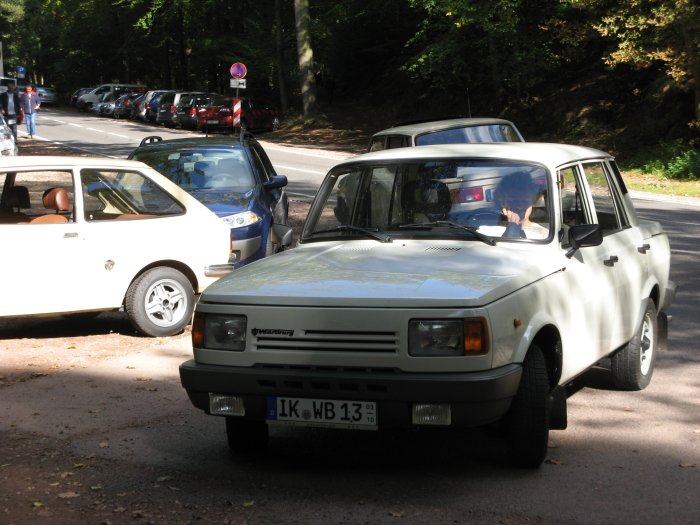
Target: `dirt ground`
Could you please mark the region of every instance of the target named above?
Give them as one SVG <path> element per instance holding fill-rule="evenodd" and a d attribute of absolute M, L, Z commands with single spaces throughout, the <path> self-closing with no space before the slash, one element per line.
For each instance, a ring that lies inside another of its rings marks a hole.
<path fill-rule="evenodd" d="M 204 515 L 211 517 L 211 512 L 205 509 L 197 510 L 197 505 L 184 499 L 164 509 L 159 497 L 144 498 L 142 488 L 121 485 L 119 479 L 143 479 L 143 473 L 125 473 L 120 463 L 118 472 L 102 461 L 100 469 L 91 464 L 91 457 L 74 457 L 65 450 L 64 443 L 41 436 L 11 430 L 0 434 L 0 525 L 11 525 L 45 523 L 93 523 L 107 525 L 119 523 L 182 523 L 199 522 Z M 58 374 L 78 373 L 107 361 L 127 356 L 132 353 L 144 355 L 165 346 L 178 348 L 183 356 L 191 352 L 189 328 L 181 335 L 165 338 L 147 338 L 138 335 L 122 312 L 102 313 L 94 318 L 79 315 L 20 319 L 0 319 L 0 394 L 10 386 Z M 75 151 L 38 140 L 20 139 L 20 155 L 76 155 Z M 297 236 L 309 205 L 307 201 L 291 200 L 289 220 Z M 154 473 L 153 480 L 167 486 L 167 476 Z M 292 139 L 280 133 L 279 143 L 291 146 Z M 142 390 L 156 389 L 144 376 Z M 110 493 L 103 487 L 109 479 Z M 216 523 L 229 523 L 225 520 Z"/>

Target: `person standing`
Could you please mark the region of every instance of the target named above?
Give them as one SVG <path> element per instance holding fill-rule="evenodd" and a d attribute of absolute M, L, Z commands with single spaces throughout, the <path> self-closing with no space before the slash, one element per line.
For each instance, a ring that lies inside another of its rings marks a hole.
<path fill-rule="evenodd" d="M 40 107 L 40 99 L 38 94 L 33 89 L 31 85 L 26 85 L 25 92 L 21 98 L 21 107 L 24 112 L 27 128 L 27 132 L 31 140 L 36 131 L 36 113 Z"/>
<path fill-rule="evenodd" d="M 20 114 L 20 98 L 18 94 L 14 83 L 9 83 L 6 91 L 0 94 L 0 107 L 8 125 L 12 131 L 15 141 L 17 141 L 17 125 L 21 123 Z"/>

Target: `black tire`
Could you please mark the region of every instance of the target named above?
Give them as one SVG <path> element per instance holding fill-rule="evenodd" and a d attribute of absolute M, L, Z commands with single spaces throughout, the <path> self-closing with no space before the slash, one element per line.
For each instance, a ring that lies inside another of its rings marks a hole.
<path fill-rule="evenodd" d="M 529 350 L 524 360 L 521 381 L 516 395 L 512 402 L 509 412 L 506 417 L 508 449 L 510 461 L 513 466 L 521 468 L 538 468 L 546 457 L 549 432 L 549 384 L 545 359 L 540 348 L 534 345 Z"/>
<path fill-rule="evenodd" d="M 611 357 L 611 365 L 613 381 L 617 389 L 632 391 L 642 390 L 648 386 L 653 374 L 658 346 L 658 320 L 655 305 L 651 299 L 647 299 L 643 318 L 637 332 L 631 341 Z"/>
<path fill-rule="evenodd" d="M 125 302 L 125 309 L 134 328 L 141 333 L 148 336 L 158 337 L 174 335 L 182 332 L 191 320 L 194 304 L 194 293 L 191 282 L 179 271 L 168 267 L 156 267 L 145 272 L 132 282 L 127 292 Z"/>
<path fill-rule="evenodd" d="M 235 417 L 226 417 L 226 426 L 227 438 L 230 451 L 233 455 L 243 456 L 258 455 L 263 454 L 267 449 L 269 438 L 269 431 L 267 423 L 263 421 L 246 420 Z"/>

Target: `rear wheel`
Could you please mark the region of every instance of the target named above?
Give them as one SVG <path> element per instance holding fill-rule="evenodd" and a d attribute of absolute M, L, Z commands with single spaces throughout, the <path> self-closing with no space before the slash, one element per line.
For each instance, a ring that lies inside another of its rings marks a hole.
<path fill-rule="evenodd" d="M 654 369 L 658 343 L 658 324 L 655 306 L 651 299 L 647 299 L 645 310 L 639 329 L 631 341 L 623 348 L 611 357 L 612 378 L 616 387 L 625 390 L 643 390 L 650 382 Z"/>
<path fill-rule="evenodd" d="M 133 326 L 140 332 L 145 335 L 157 337 L 174 335 L 182 332 L 191 319 L 194 306 L 194 293 L 191 283 L 180 271 L 167 267 L 158 267 L 147 271 L 133 281 L 127 292 L 125 303 L 126 311 Z"/>
<path fill-rule="evenodd" d="M 237 455 L 250 455 L 263 453 L 267 448 L 269 440 L 269 430 L 266 421 L 259 421 L 245 420 L 234 417 L 226 417 L 226 429 L 229 448 L 232 454 Z"/>
<path fill-rule="evenodd" d="M 546 456 L 549 431 L 549 385 L 545 360 L 539 347 L 533 345 L 528 352 L 523 363 L 522 378 L 517 392 L 512 402 L 510 410 L 506 417 L 507 429 L 508 450 L 511 463 L 516 467 L 525 468 L 536 468 L 540 466 Z"/>

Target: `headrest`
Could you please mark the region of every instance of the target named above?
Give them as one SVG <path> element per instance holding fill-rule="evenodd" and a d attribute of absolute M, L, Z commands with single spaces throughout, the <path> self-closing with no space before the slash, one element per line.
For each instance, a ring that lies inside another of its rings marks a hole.
<path fill-rule="evenodd" d="M 24 186 L 14 186 L 7 189 L 5 201 L 8 206 L 20 208 L 30 208 L 30 201 L 28 188 Z"/>
<path fill-rule="evenodd" d="M 42 199 L 43 204 L 45 208 L 58 211 L 68 211 L 69 207 L 69 198 L 65 189 L 61 188 L 50 188 L 44 192 Z"/>

